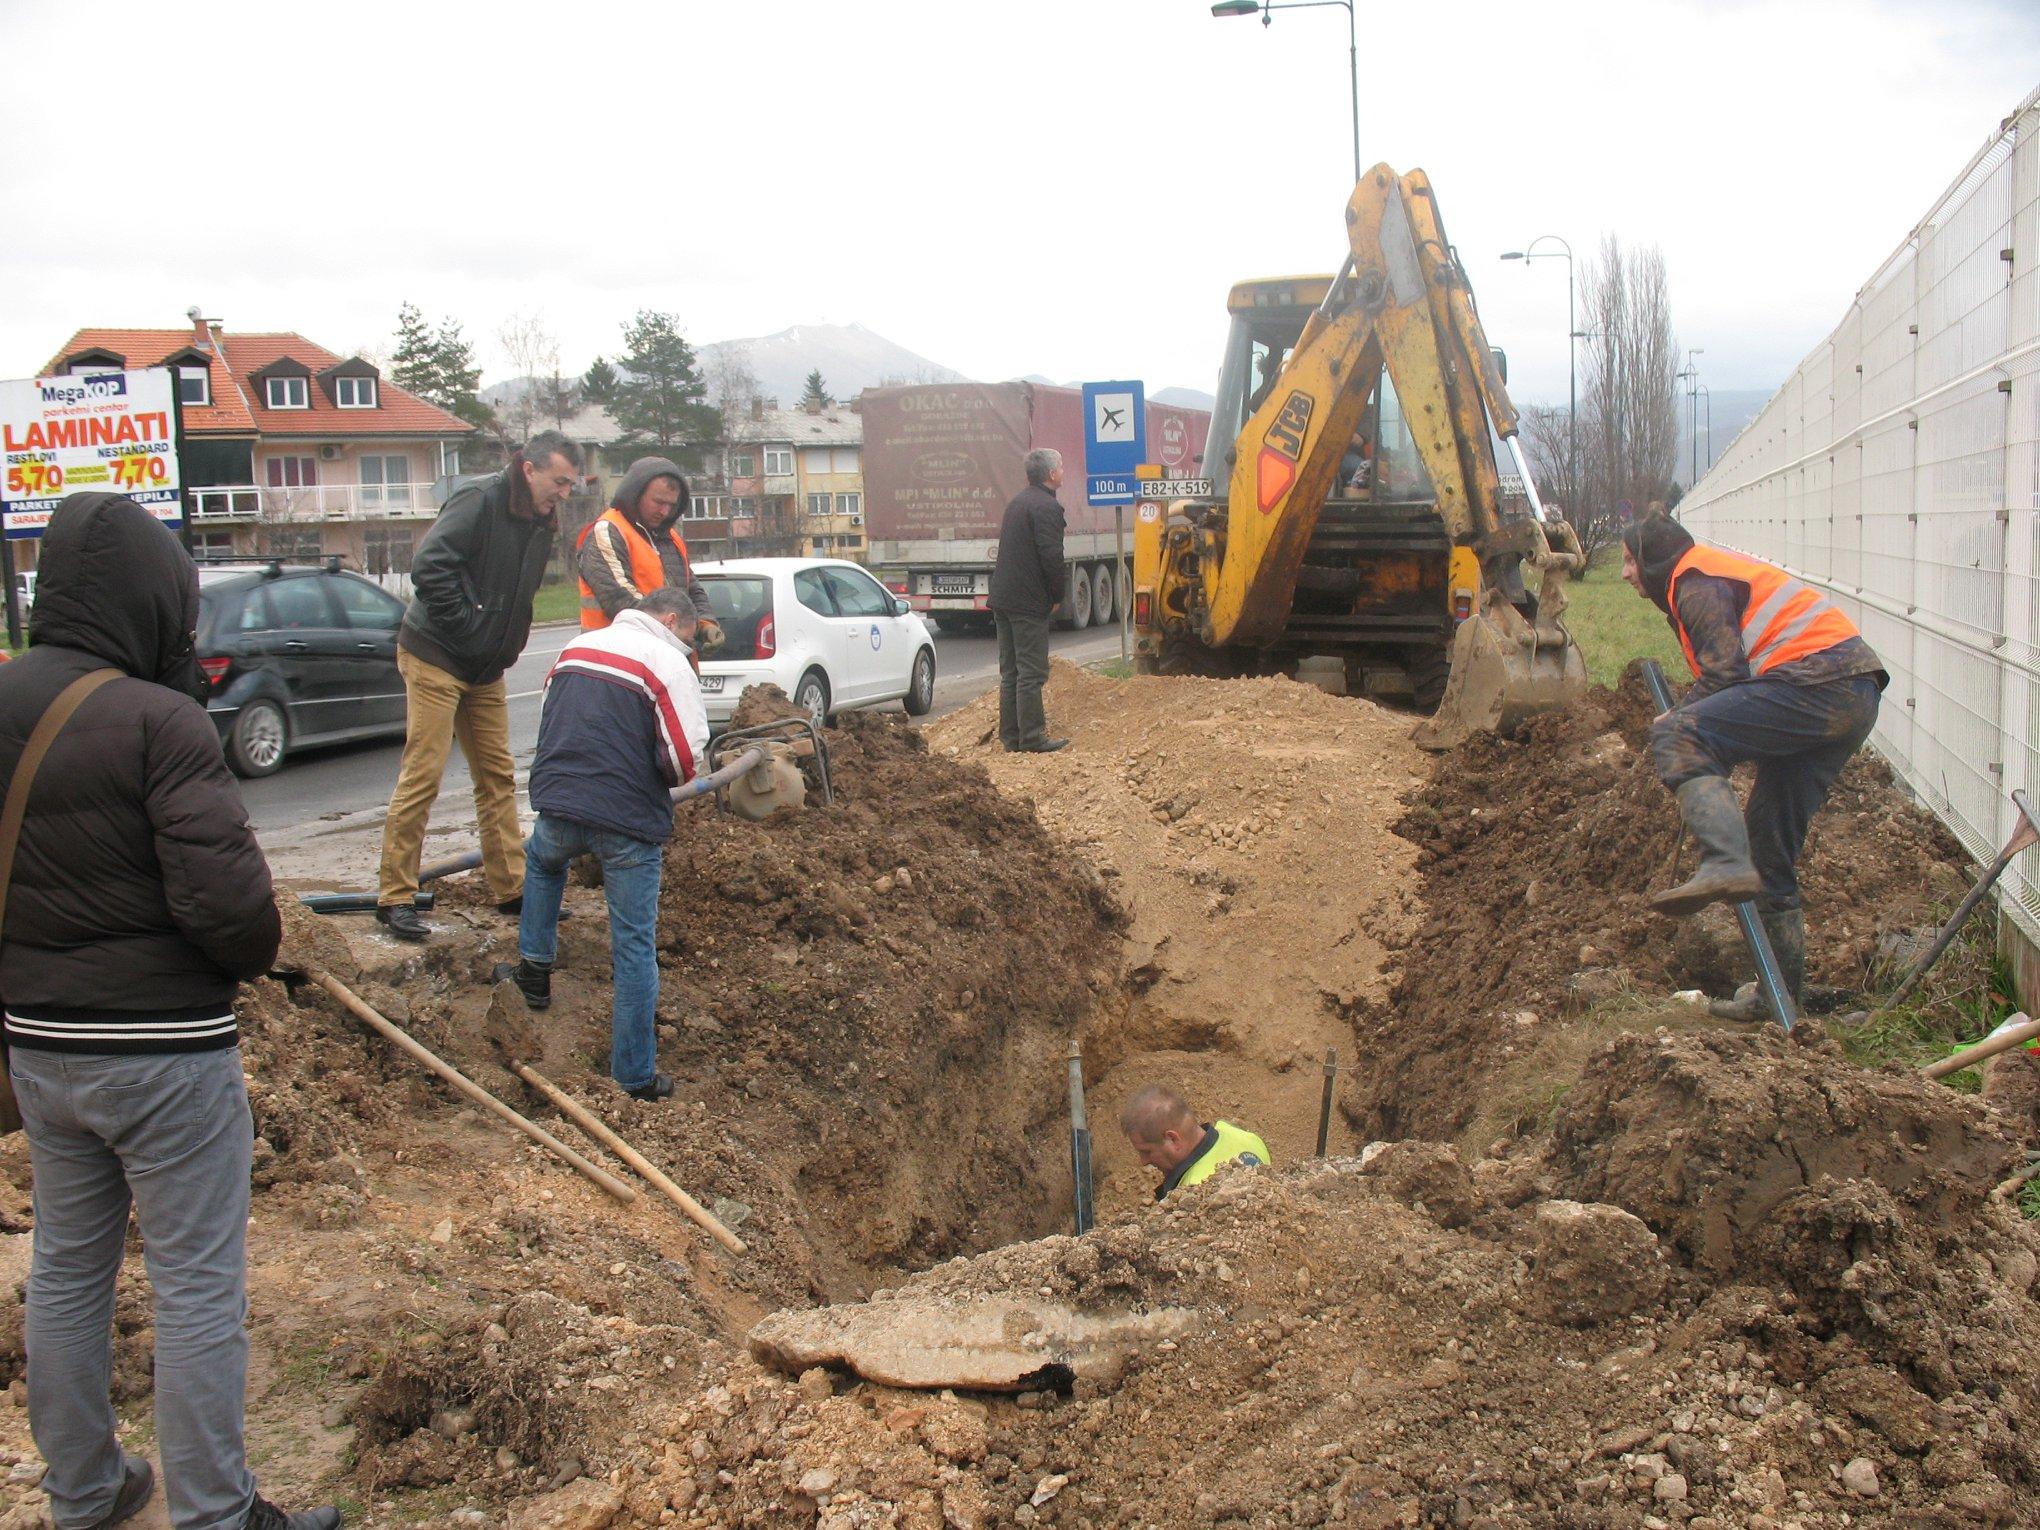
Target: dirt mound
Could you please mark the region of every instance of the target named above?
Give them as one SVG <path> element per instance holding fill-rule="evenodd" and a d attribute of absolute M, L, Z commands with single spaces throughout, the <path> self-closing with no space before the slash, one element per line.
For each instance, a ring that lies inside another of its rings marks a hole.
<path fill-rule="evenodd" d="M 1415 846 L 1426 919 L 1396 958 L 1394 986 L 1384 1002 L 1361 1006 L 1356 1016 L 1363 1054 L 1379 1065 L 1366 1119 L 1381 1135 L 1452 1135 L 1465 1125 L 1477 1104 L 1465 1081 L 1538 1039 L 1539 1030 L 1582 1004 L 1628 991 L 1660 995 L 1710 982 L 1723 995 L 1748 974 L 1732 920 L 1670 922 L 1648 909 L 1648 893 L 1671 884 L 1680 827 L 1674 802 L 1657 780 L 1648 758 L 1647 731 L 1653 707 L 1633 670 L 1618 689 L 1596 688 L 1575 708 L 1531 719 L 1515 736 L 1479 735 L 1443 758 L 1432 778 L 1413 793 L 1396 831 Z M 1811 981 L 1854 989 L 1868 982 L 1882 935 L 1928 921 L 1964 887 L 1964 855 L 1944 827 L 1903 798 L 1882 762 L 1866 751 L 1849 764 L 1813 827 L 1801 868 Z"/>
<path fill-rule="evenodd" d="M 1831 1324 L 1821 1310 L 1853 1277 L 1717 1280 L 1620 1203 L 1504 1195 L 1517 1166 L 1481 1163 L 1461 1181 L 1482 1187 L 1461 1226 L 1415 1189 L 1442 1184 L 1443 1159 L 1393 1168 L 1402 1147 L 1283 1171 L 1234 1171 L 1078 1239 L 1055 1237 L 930 1271 L 872 1304 L 913 1332 L 1012 1294 L 1103 1315 L 1187 1309 L 1195 1318 L 1178 1336 L 1141 1347 L 1109 1379 L 1011 1398 L 885 1387 L 816 1369 L 794 1378 L 744 1359 L 668 1417 L 661 1432 L 700 1444 L 626 1469 L 621 1499 L 646 1518 L 671 1505 L 698 1523 L 1133 1524 L 1592 1525 L 1666 1524 L 2019 1523 L 2040 1509 L 2040 1472 L 2019 1435 L 2035 1401 L 2019 1371 L 2040 1326 L 2029 1298 L 2035 1242 L 2020 1220 L 1975 1194 L 1940 1208 L 1891 1198 L 1894 1236 L 1934 1247 L 1932 1217 L 1986 1255 L 1919 1293 L 1911 1331 Z M 1907 1332 L 1945 1337 L 1965 1355 L 1936 1377 Z M 1943 1100 L 1890 1101 L 1889 1120 L 1938 1119 Z M 1807 1207 L 1880 1191 L 1874 1179 L 1834 1182 Z M 1711 1064 L 1723 1079 L 1747 1076 L 1758 1060 L 1722 1056 Z M 1636 1060 L 1617 1055 L 1604 1071 L 1626 1077 Z M 1688 1123 L 1670 1120 L 1658 1143 L 1677 1142 Z"/>
<path fill-rule="evenodd" d="M 1101 1203 L 1141 1198 L 1151 1183 L 1110 1123 L 1132 1088 L 1157 1079 L 1173 1083 L 1198 1107 L 1259 1131 L 1279 1160 L 1311 1151 L 1315 1141 L 1320 1063 L 1328 1046 L 1350 1059 L 1352 1034 L 1340 1014 L 1381 991 L 1379 969 L 1410 921 L 1413 847 L 1390 832 L 1410 782 L 1423 768 L 1407 717 L 1283 679 L 1107 678 L 1056 662 L 1045 697 L 1054 728 L 1072 744 L 1054 755 L 1004 754 L 996 744 L 996 696 L 970 704 L 928 729 L 937 753 L 983 763 L 994 779 L 1110 881 L 1132 914 L 1127 960 L 1133 991 L 1120 1013 L 1102 1014 L 1083 1039 L 1093 1091 Z"/>

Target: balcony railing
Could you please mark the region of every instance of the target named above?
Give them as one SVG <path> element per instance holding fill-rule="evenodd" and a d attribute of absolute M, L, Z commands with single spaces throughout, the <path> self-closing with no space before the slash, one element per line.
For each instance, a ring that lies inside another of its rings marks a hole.
<path fill-rule="evenodd" d="M 430 518 L 438 512 L 433 483 L 402 483 L 385 485 L 327 485 L 296 487 L 246 486 L 216 486 L 190 489 L 189 496 L 194 522 L 308 522 L 343 519 Z"/>

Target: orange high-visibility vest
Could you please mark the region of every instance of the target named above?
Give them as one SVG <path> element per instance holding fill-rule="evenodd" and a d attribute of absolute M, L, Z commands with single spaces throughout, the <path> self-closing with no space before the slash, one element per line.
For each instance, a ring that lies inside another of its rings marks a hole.
<path fill-rule="evenodd" d="M 640 527 L 620 510 L 612 508 L 582 530 L 576 542 L 577 555 L 599 521 L 607 521 L 621 529 L 630 557 L 630 579 L 642 596 L 665 585 L 665 570 L 659 549 Z M 603 612 L 593 591 L 584 578 L 579 583 L 581 626 L 583 630 L 596 630 L 609 626 L 611 618 Z M 691 579 L 691 561 L 684 540 L 674 527 L 669 526 L 664 533 L 679 552 L 683 571 L 683 588 Z"/>
<path fill-rule="evenodd" d="M 1690 571 L 1746 583 L 1750 592 L 1741 627 L 1742 646 L 1752 675 L 1761 675 L 1782 664 L 1820 653 L 1860 634 L 1855 624 L 1819 591 L 1770 564 L 1732 552 L 1696 543 L 1678 562 L 1670 578 L 1668 597 L 1673 623 L 1693 674 L 1698 677 L 1702 670 L 1678 611 L 1676 592 L 1680 577 Z"/>

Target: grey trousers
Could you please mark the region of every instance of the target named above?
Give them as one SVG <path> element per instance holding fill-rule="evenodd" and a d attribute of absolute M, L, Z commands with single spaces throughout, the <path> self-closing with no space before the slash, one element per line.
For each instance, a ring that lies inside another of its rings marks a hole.
<path fill-rule="evenodd" d="M 155 1418 L 169 1518 L 177 1530 L 239 1530 L 256 1493 L 243 1442 L 247 1359 L 245 1234 L 250 1202 L 252 1127 L 239 1048 L 180 1054 L 90 1055 L 12 1047 L 8 1062 L 30 1146 L 35 1232 L 25 1314 L 30 1430 L 49 1469 L 43 1483 L 58 1530 L 91 1525 L 110 1511 L 125 1470 L 110 1399 L 112 1318 L 131 1202 L 138 1212 L 155 1309 Z"/>
<path fill-rule="evenodd" d="M 1050 618 L 995 613 L 1000 679 L 999 736 L 1005 750 L 1030 749 L 1041 744 L 1045 735 L 1045 717 L 1041 691 L 1048 675 Z"/>

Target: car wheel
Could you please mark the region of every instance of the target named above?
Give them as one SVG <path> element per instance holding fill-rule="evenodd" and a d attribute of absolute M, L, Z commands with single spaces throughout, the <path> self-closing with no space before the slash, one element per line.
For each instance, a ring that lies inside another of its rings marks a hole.
<path fill-rule="evenodd" d="M 229 731 L 226 752 L 229 764 L 236 774 L 245 778 L 258 778 L 273 774 L 283 762 L 287 746 L 287 723 L 282 709 L 273 701 L 258 699 L 243 705 Z"/>
<path fill-rule="evenodd" d="M 794 704 L 803 710 L 819 728 L 828 722 L 830 692 L 826 676 L 819 670 L 810 670 L 803 675 L 793 696 Z"/>
<path fill-rule="evenodd" d="M 909 687 L 903 701 L 904 710 L 910 716 L 924 716 L 931 710 L 934 702 L 935 668 L 934 650 L 925 648 L 917 654 L 911 674 Z"/>

